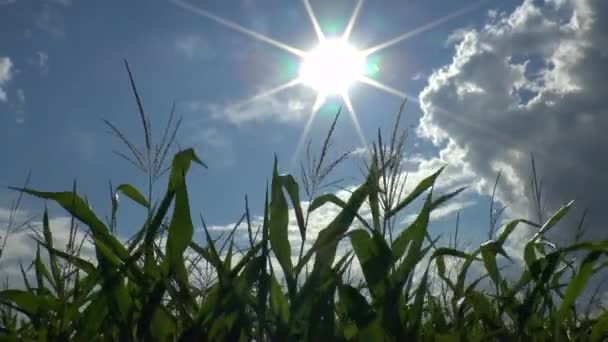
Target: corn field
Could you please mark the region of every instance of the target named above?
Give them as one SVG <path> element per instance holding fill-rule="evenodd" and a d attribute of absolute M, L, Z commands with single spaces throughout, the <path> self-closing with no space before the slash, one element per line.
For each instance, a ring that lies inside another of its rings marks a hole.
<path fill-rule="evenodd" d="M 405 190 L 400 167 L 406 133 L 398 130 L 399 118 L 387 143 L 380 133 L 370 152 L 363 181 L 344 199 L 323 190 L 332 169 L 348 155 L 329 160 L 328 146 L 337 118 L 333 123 L 319 156 L 302 165 L 302 175 L 281 174 L 276 157 L 264 201 L 263 223 L 254 225 L 247 205 L 241 221 L 247 228 L 247 246 L 241 248 L 235 241 L 235 231 L 219 240 L 210 233 L 202 217 L 200 221 L 206 236 L 202 243 L 192 240 L 199 220 L 192 217 L 187 180 L 191 167 L 206 167 L 192 148 L 171 152 L 181 121 L 171 118 L 157 144 L 150 133 L 149 123 L 129 69 L 144 133 L 144 148 L 140 151 L 110 122 L 106 123 L 127 148 L 123 156 L 144 172 L 149 188 L 142 190 L 126 183 L 112 189 L 112 214 L 105 221 L 74 188 L 63 192 L 44 192 L 25 187 L 13 188 L 20 193 L 56 203 L 73 217 L 73 227 L 83 227 L 95 251 L 93 260 L 80 255 L 79 242 L 74 240 L 66 250 L 55 245 L 48 212 L 44 212 L 36 257 L 32 264 L 33 279 L 23 267 L 24 288 L 0 290 L 0 341 L 13 341 L 603 341 L 608 335 L 608 311 L 584 315 L 579 298 L 589 289 L 589 281 L 605 268 L 608 241 L 578 242 L 556 247 L 545 235 L 566 215 L 573 203 L 566 204 L 543 222 L 511 220 L 492 232 L 491 239 L 474 248 L 460 248 L 454 243 L 443 245 L 428 232 L 432 212 L 460 194 L 465 188 L 438 194 L 434 186 L 443 168 Z M 117 237 L 118 194 L 147 210 L 136 233 L 126 243 Z M 503 246 L 515 229 L 532 229 L 537 233 L 524 244 L 522 265 L 516 278 L 505 276 L 501 264 L 512 259 Z M 339 206 L 338 214 L 312 239 L 308 230 L 311 214 L 325 205 Z M 415 203 L 423 203 L 414 221 L 404 226 L 396 218 Z M 290 222 L 295 220 L 302 245 L 292 247 L 288 233 Z M 157 199 L 153 195 L 155 186 L 161 186 L 165 193 Z M 193 276 L 204 267 L 205 280 Z M 368 216 L 359 215 L 364 205 L 372 214 Z M 482 268 L 481 276 L 471 269 Z"/>

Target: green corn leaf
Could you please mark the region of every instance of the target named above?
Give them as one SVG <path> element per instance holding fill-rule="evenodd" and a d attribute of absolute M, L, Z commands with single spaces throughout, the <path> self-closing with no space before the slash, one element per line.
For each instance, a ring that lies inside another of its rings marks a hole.
<path fill-rule="evenodd" d="M 590 341 L 594 342 L 598 342 L 602 341 L 608 334 L 608 311 L 601 314 L 593 325 L 591 329 Z"/>
<path fill-rule="evenodd" d="M 495 241 L 490 240 L 485 242 L 480 246 L 481 250 L 481 254 L 484 265 L 490 277 L 497 285 L 501 283 L 502 278 L 498 269 L 496 259 L 496 254 L 503 248 Z"/>
<path fill-rule="evenodd" d="M 339 240 L 351 225 L 359 210 L 368 195 L 369 190 L 368 179 L 365 183 L 357 188 L 352 194 L 348 201 L 338 215 L 332 220 L 328 226 L 319 232 L 317 239 L 311 249 L 304 256 L 296 268 L 300 270 L 308 261 L 314 252 L 316 252 L 315 263 L 313 267 L 313 272 L 323 266 L 328 268 L 333 263 L 337 245 Z"/>
<path fill-rule="evenodd" d="M 33 292 L 34 291 L 30 284 L 29 280 L 28 279 L 27 274 L 22 264 L 20 262 L 20 271 L 26 288 L 29 292 Z"/>
<path fill-rule="evenodd" d="M 306 240 L 306 230 L 304 217 L 301 205 L 299 193 L 299 189 L 298 185 L 293 176 L 289 175 L 283 175 L 278 177 L 279 178 L 283 186 L 289 195 L 293 206 L 298 226 L 302 240 Z"/>
<path fill-rule="evenodd" d="M 135 202 L 141 205 L 146 208 L 150 208 L 150 205 L 146 198 L 144 197 L 138 189 L 133 186 L 129 184 L 122 184 L 117 187 L 116 192 L 120 192 L 122 193 Z"/>
<path fill-rule="evenodd" d="M 164 306 L 159 306 L 154 312 L 152 316 L 152 323 L 150 326 L 151 331 L 151 335 L 155 341 L 171 341 L 176 328 L 175 324 L 174 319 Z"/>
<path fill-rule="evenodd" d="M 195 242 L 190 242 L 190 246 L 193 250 L 204 258 L 208 262 L 214 267 L 218 270 L 223 270 L 223 264 L 218 254 L 213 252 L 215 251 L 209 247 L 203 247 L 199 245 Z"/>
<path fill-rule="evenodd" d="M 500 245 L 503 245 L 507 239 L 517 226 L 523 220 L 513 220 L 506 224 L 502 230 L 497 240 Z"/>
<path fill-rule="evenodd" d="M 56 255 L 53 251 L 53 238 L 51 233 L 47 208 L 45 208 L 43 216 L 43 235 L 47 248 L 49 255 L 51 271 L 53 278 L 52 284 L 54 284 L 57 292 L 59 296 L 63 296 L 64 290 L 63 286 L 63 282 L 61 278 L 61 273 Z"/>
<path fill-rule="evenodd" d="M 369 170 L 369 176 L 372 181 L 369 184 L 369 204 L 370 206 L 374 231 L 381 231 L 380 222 L 379 195 L 379 182 L 380 182 L 376 158 L 373 158 L 373 160 Z"/>
<path fill-rule="evenodd" d="M 283 192 L 283 189 L 280 177 L 278 173 L 278 163 L 275 155 L 273 177 L 271 187 L 271 197 L 268 227 L 269 233 L 269 238 L 272 249 L 285 275 L 291 293 L 295 284 L 293 278 L 293 267 L 291 259 L 291 248 L 288 236 L 288 224 L 289 222 L 287 202 Z"/>
<path fill-rule="evenodd" d="M 82 313 L 77 317 L 81 318 L 77 322 L 77 332 L 75 340 L 84 341 L 93 341 L 95 337 L 99 335 L 101 326 L 105 320 L 109 312 L 107 301 L 102 292 L 98 292 L 91 298 L 91 302 Z"/>
<path fill-rule="evenodd" d="M 399 260 L 404 252 L 405 247 L 400 247 L 409 243 L 408 251 L 405 258 L 397 268 L 396 272 L 391 276 L 391 283 L 398 288 L 406 281 L 410 274 L 414 269 L 416 265 L 424 256 L 425 252 L 422 251 L 422 247 L 427 231 L 430 215 L 430 211 L 432 192 L 427 197 L 427 198 L 421 211 L 416 219 L 395 241 L 393 248 L 393 254 L 394 260 Z M 404 242 L 405 239 L 410 240 Z"/>
<path fill-rule="evenodd" d="M 573 204 L 575 202 L 571 201 L 570 202 L 560 208 L 556 213 L 552 215 L 546 223 L 540 228 L 539 232 L 536 233 L 532 239 L 533 241 L 539 238 L 549 230 L 556 224 L 560 221 L 563 216 L 567 213 Z"/>
<path fill-rule="evenodd" d="M 462 192 L 468 188 L 465 186 L 460 188 L 456 190 L 447 194 L 441 196 L 435 200 L 433 202 L 431 206 L 431 211 L 434 210 L 440 206 L 444 203 L 455 197 Z"/>
<path fill-rule="evenodd" d="M 601 252 L 591 252 L 584 259 L 576 275 L 572 278 L 565 291 L 564 297 L 558 311 L 558 321 L 563 322 L 565 315 L 585 288 L 589 280 L 594 275 L 594 266 L 596 262 L 602 254 Z"/>
<path fill-rule="evenodd" d="M 33 293 L 28 291 L 12 289 L 0 291 L 0 302 L 10 302 L 15 304 L 19 310 L 29 316 L 35 315 L 39 309 L 41 305 L 41 299 Z"/>
<path fill-rule="evenodd" d="M 47 249 L 52 254 L 65 260 L 70 264 L 78 268 L 88 274 L 96 274 L 96 266 L 90 262 L 77 256 L 67 253 L 52 247 L 41 241 L 41 245 Z"/>
<path fill-rule="evenodd" d="M 356 323 L 359 330 L 362 330 L 375 318 L 376 314 L 373 309 L 362 294 L 356 289 L 350 285 L 340 285 L 338 288 L 338 292 L 341 304 L 344 306 L 349 318 L 353 319 Z"/>
<path fill-rule="evenodd" d="M 97 217 L 89 207 L 85 201 L 73 192 L 42 192 L 25 188 L 10 188 L 19 191 L 41 198 L 55 201 L 77 219 L 87 225 L 91 231 L 94 238 L 105 243 L 110 250 L 122 259 L 126 259 L 128 254 L 125 248 L 115 237 L 111 235 L 107 227 Z"/>
<path fill-rule="evenodd" d="M 456 298 L 461 298 L 464 294 L 465 281 L 468 270 L 474 261 L 479 261 L 479 255 L 481 251 L 479 248 L 472 253 L 471 252 L 471 257 L 466 259 L 462 266 L 462 268 L 458 275 L 456 284 L 454 294 Z"/>
<path fill-rule="evenodd" d="M 169 225 L 165 252 L 166 258 L 163 262 L 163 268 L 166 273 L 173 271 L 178 275 L 182 282 L 187 283 L 187 278 L 183 255 L 186 249 L 191 242 L 194 233 L 194 229 L 191 217 L 188 195 L 185 176 L 191 161 L 199 161 L 192 149 L 189 153 L 181 152 L 174 157 L 172 172 L 173 189 L 175 192 L 175 203 L 172 217 Z"/>
<path fill-rule="evenodd" d="M 198 157 L 193 149 L 189 148 L 180 152 L 175 155 L 172 163 L 171 172 L 169 180 L 169 191 L 174 190 L 177 185 L 182 182 L 183 177 L 187 174 L 192 162 L 194 162 L 206 168 L 207 167 Z"/>
<path fill-rule="evenodd" d="M 103 257 L 104 261 L 109 263 L 113 268 L 117 269 L 123 266 L 123 261 L 115 254 L 112 251 L 103 241 L 93 238 L 94 243 L 98 256 Z"/>
<path fill-rule="evenodd" d="M 35 271 L 37 282 L 38 290 L 39 295 L 43 289 L 45 289 L 44 281 L 45 279 L 56 289 L 53 279 L 51 275 L 41 259 L 40 252 L 40 244 L 37 244 L 37 248 L 36 255 L 34 262 Z"/>
<path fill-rule="evenodd" d="M 424 299 L 428 291 L 428 274 L 429 268 L 427 267 L 416 292 L 413 305 L 412 310 L 415 316 L 410 326 L 410 330 L 411 336 L 418 337 L 419 333 L 418 333 L 421 325 L 424 311 L 423 307 L 424 303 Z"/>
<path fill-rule="evenodd" d="M 235 266 L 231 271 L 232 276 L 234 277 L 245 267 L 249 264 L 251 260 L 255 257 L 258 252 L 262 247 L 262 243 L 258 243 L 252 247 L 247 252 Z"/>
<path fill-rule="evenodd" d="M 309 207 L 309 212 L 312 212 L 322 206 L 328 203 L 331 203 L 341 208 L 345 208 L 347 204 L 333 193 L 327 193 L 329 194 L 324 194 L 317 197 L 312 201 Z M 373 230 L 367 221 L 357 213 L 355 215 L 359 222 L 363 224 L 367 228 L 370 230 Z"/>
<path fill-rule="evenodd" d="M 353 257 L 351 252 L 347 252 L 336 262 L 334 266 L 334 271 L 335 273 L 338 277 L 342 277 L 344 273 L 348 270 L 352 262 L 353 258 Z"/>
<path fill-rule="evenodd" d="M 267 270 L 267 262 L 269 258 L 268 243 L 269 200 L 268 187 L 267 183 L 265 189 L 263 221 L 262 228 L 261 254 L 260 256 L 261 264 L 258 279 L 258 291 L 255 303 L 255 308 L 258 319 L 258 325 L 259 329 L 257 338 L 262 342 L 266 323 L 267 299 L 268 301 L 269 284 L 270 280 Z"/>
<path fill-rule="evenodd" d="M 431 256 L 431 260 L 435 260 L 439 276 L 445 281 L 450 288 L 454 291 L 455 286 L 452 280 L 447 277 L 445 273 L 446 269 L 444 257 L 449 256 L 461 258 L 466 260 L 474 258 L 473 256 L 467 253 L 451 248 L 442 247 L 435 250 Z"/>
<path fill-rule="evenodd" d="M 487 296 L 477 291 L 472 291 L 467 294 L 467 300 L 472 306 L 474 311 L 477 316 L 494 325 L 497 325 L 497 316 L 496 311 L 493 304 L 489 301 Z"/>
<path fill-rule="evenodd" d="M 392 256 L 390 250 L 380 235 L 380 239 L 374 239 L 364 230 L 359 229 L 349 233 L 353 249 L 359 261 L 368 287 L 374 299 L 379 300 L 384 295 L 385 289 L 385 282 L 392 264 Z M 382 233 L 374 231 L 377 235 Z"/>
<path fill-rule="evenodd" d="M 446 166 L 443 166 L 437 171 L 420 182 L 408 196 L 399 203 L 392 209 L 386 213 L 386 218 L 389 218 L 393 216 L 408 205 L 413 201 L 425 191 L 433 186 L 437 178 Z"/>
<path fill-rule="evenodd" d="M 242 265 L 242 272 L 237 276 L 243 283 L 243 288 L 245 292 L 242 297 L 248 297 L 250 293 L 251 289 L 255 282 L 257 282 L 259 278 L 260 271 L 262 268 L 264 260 L 262 256 L 255 256 Z M 234 272 L 236 268 L 231 271 L 236 275 L 239 272 Z"/>
<path fill-rule="evenodd" d="M 289 321 L 289 306 L 287 298 L 283 293 L 281 287 L 277 281 L 275 276 L 270 276 L 270 306 L 273 313 L 274 317 L 276 317 L 281 324 L 284 325 Z"/>
<path fill-rule="evenodd" d="M 528 241 L 530 242 L 527 242 L 524 248 L 524 260 L 529 269 L 531 269 L 531 266 L 536 262 L 537 258 L 535 250 L 535 245 L 533 241 Z"/>

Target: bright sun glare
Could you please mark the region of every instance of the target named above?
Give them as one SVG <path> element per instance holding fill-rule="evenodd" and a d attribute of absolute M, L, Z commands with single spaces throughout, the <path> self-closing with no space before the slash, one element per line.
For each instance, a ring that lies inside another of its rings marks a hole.
<path fill-rule="evenodd" d="M 335 95 L 341 96 L 344 104 L 349 113 L 355 129 L 363 147 L 368 148 L 348 93 L 349 87 L 358 81 L 404 99 L 406 94 L 375 79 L 373 73 L 365 73 L 369 68 L 378 70 L 376 66 L 371 65 L 367 66 L 367 57 L 378 52 L 433 28 L 440 24 L 467 13 L 481 6 L 485 0 L 477 0 L 471 5 L 463 8 L 413 29 L 381 43 L 363 50 L 358 50 L 348 43 L 352 31 L 363 4 L 364 0 L 358 0 L 342 35 L 339 39 L 326 39 L 310 4 L 310 0 L 302 0 L 319 42 L 316 48 L 308 52 L 304 51 L 242 26 L 234 22 L 193 5 L 186 0 L 169 0 L 174 3 L 192 12 L 207 18 L 227 27 L 290 53 L 302 59 L 298 77 L 276 87 L 263 91 L 243 102 L 245 103 L 267 97 L 302 83 L 317 91 L 317 97 L 312 107 L 312 111 L 305 126 L 292 161 L 292 165 L 298 155 L 316 114 L 328 96 Z M 414 101 L 416 97 L 406 96 Z"/>
<path fill-rule="evenodd" d="M 299 75 L 301 82 L 306 85 L 325 95 L 333 95 L 344 94 L 350 87 L 354 83 L 362 78 L 365 73 L 365 56 L 352 46 L 340 39 L 322 41 L 316 48 L 305 55 L 300 66 Z"/>

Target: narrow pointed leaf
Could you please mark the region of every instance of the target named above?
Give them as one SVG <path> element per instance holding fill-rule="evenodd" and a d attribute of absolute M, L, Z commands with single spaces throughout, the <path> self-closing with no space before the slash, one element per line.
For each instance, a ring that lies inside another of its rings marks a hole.
<path fill-rule="evenodd" d="M 146 208 L 150 208 L 150 205 L 146 199 L 141 193 L 140 191 L 133 186 L 129 184 L 122 184 L 117 187 L 116 192 L 120 192 L 132 200 Z"/>
<path fill-rule="evenodd" d="M 408 205 L 413 201 L 425 191 L 433 186 L 436 180 L 436 179 L 443 170 L 446 167 L 444 166 L 434 173 L 421 181 L 408 196 L 399 203 L 393 208 L 387 212 L 386 217 L 389 218 L 393 216 Z"/>

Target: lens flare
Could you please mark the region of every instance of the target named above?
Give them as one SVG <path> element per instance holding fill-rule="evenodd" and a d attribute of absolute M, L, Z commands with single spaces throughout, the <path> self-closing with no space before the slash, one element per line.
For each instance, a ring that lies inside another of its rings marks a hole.
<path fill-rule="evenodd" d="M 360 82 L 402 98 L 411 97 L 400 91 L 371 78 L 377 75 L 380 69 L 378 57 L 373 54 L 432 29 L 439 25 L 470 12 L 481 7 L 487 0 L 478 0 L 472 5 L 453 12 L 410 31 L 403 33 L 392 39 L 363 50 L 358 50 L 348 43 L 349 39 L 362 7 L 364 0 L 358 0 L 351 16 L 341 37 L 337 39 L 328 39 L 325 33 L 333 33 L 332 25 L 328 25 L 324 33 L 310 4 L 310 0 L 302 0 L 307 14 L 311 22 L 318 40 L 318 46 L 313 50 L 306 52 L 257 32 L 191 4 L 185 0 L 168 0 L 171 2 L 191 12 L 216 22 L 221 25 L 293 54 L 301 59 L 299 75 L 295 78 L 283 84 L 255 95 L 248 102 L 270 96 L 299 84 L 309 86 L 318 93 L 294 155 L 294 160 L 298 156 L 304 140 L 309 132 L 316 113 L 320 110 L 328 96 L 337 95 L 342 97 L 342 102 L 346 105 L 360 140 L 363 147 L 367 146 L 356 114 L 348 94 L 349 89 L 355 82 Z"/>
<path fill-rule="evenodd" d="M 307 54 L 303 59 L 300 69 L 300 78 L 303 84 L 311 87 L 319 92 L 329 95 L 333 95 L 345 93 L 350 87 L 354 83 L 364 76 L 366 68 L 365 63 L 365 57 L 353 47 L 340 39 L 334 40 L 326 40 L 320 43 L 319 46 Z"/>

